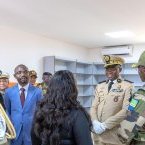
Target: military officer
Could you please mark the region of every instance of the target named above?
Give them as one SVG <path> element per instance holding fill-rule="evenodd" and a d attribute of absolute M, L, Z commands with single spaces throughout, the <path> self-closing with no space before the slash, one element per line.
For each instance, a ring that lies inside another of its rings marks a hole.
<path fill-rule="evenodd" d="M 36 82 L 37 76 L 37 75 L 36 71 L 32 70 L 30 71 L 29 72 L 29 81 L 32 85 L 37 86 Z"/>
<path fill-rule="evenodd" d="M 5 108 L 4 103 L 4 97 L 3 99 L 5 92 L 5 91 L 8 87 L 9 83 L 9 74 L 4 72 L 0 70 L 0 102 L 3 107 L 4 108 Z"/>
<path fill-rule="evenodd" d="M 145 145 L 145 83 L 144 86 L 143 87 L 138 89 L 133 95 L 133 97 L 129 105 L 128 110 L 128 114 L 126 118 L 121 124 L 120 132 L 119 132 L 123 139 L 125 141 L 128 143 L 131 141 L 130 145 Z M 134 67 L 138 68 L 138 73 L 143 83 L 144 82 L 145 82 L 145 50 L 141 55 L 137 64 L 134 64 L 133 68 Z"/>
<path fill-rule="evenodd" d="M 52 74 L 48 72 L 44 72 L 42 78 L 43 82 L 38 84 L 37 86 L 42 89 L 43 95 L 45 95 L 47 93 L 48 89 L 48 84 L 52 76 Z"/>
<path fill-rule="evenodd" d="M 5 92 L 5 91 L 8 87 L 9 83 L 9 74 L 0 70 L 0 145 L 8 145 L 8 143 L 7 139 L 14 139 L 16 135 L 15 130 L 5 111 L 4 98 L 3 99 Z"/>
<path fill-rule="evenodd" d="M 0 105 L 0 145 L 9 145 L 9 141 L 8 140 L 14 139 L 16 137 L 16 133 L 14 127 L 5 111 L 1 104 Z"/>
<path fill-rule="evenodd" d="M 96 88 L 95 94 L 95 98 L 92 104 L 91 110 L 90 112 L 93 124 L 94 133 L 93 136 L 94 141 L 95 145 L 122 145 L 117 135 L 117 131 L 120 123 L 126 116 L 127 110 L 127 106 L 129 103 L 129 99 L 131 95 L 131 93 L 133 86 L 131 81 L 125 80 L 121 78 L 120 73 L 122 69 L 122 64 L 124 63 L 124 59 L 120 58 L 122 57 L 105 55 L 103 58 L 105 64 L 104 66 L 107 79 L 107 80 L 104 81 L 99 83 Z"/>
<path fill-rule="evenodd" d="M 4 94 L 6 88 L 8 88 L 9 82 L 9 74 L 4 72 L 0 71 L 0 90 L 1 94 Z"/>

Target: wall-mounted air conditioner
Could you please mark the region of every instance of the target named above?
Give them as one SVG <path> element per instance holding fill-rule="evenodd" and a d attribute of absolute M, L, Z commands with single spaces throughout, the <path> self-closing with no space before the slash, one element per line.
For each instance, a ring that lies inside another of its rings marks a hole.
<path fill-rule="evenodd" d="M 102 55 L 130 55 L 131 57 L 133 50 L 133 46 L 129 46 L 125 45 L 126 46 L 115 46 L 107 47 L 103 47 L 101 51 L 102 53 Z"/>

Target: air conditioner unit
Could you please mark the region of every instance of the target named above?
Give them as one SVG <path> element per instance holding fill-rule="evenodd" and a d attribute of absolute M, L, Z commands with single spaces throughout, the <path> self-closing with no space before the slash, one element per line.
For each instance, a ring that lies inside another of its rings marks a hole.
<path fill-rule="evenodd" d="M 107 47 L 103 47 L 101 51 L 102 51 L 102 55 L 128 55 L 126 56 L 130 55 L 131 57 L 133 50 L 133 46 L 128 46 L 124 45 L 126 46 L 117 46 Z"/>

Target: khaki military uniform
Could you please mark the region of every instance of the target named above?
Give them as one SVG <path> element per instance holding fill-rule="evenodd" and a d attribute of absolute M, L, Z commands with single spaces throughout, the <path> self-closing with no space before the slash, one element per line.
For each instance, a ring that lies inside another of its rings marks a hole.
<path fill-rule="evenodd" d="M 46 95 L 48 90 L 48 85 L 46 83 L 42 82 L 42 83 L 37 84 L 37 88 L 38 86 L 41 90 L 42 89 L 43 96 L 44 95 Z"/>
<path fill-rule="evenodd" d="M 112 86 L 111 90 L 108 92 L 108 86 L 109 82 L 107 81 L 105 81 L 97 85 L 95 94 L 95 98 L 91 108 L 91 115 L 92 121 L 97 120 L 100 122 L 104 122 L 106 124 L 107 128 L 107 130 L 103 133 L 100 135 L 94 134 L 93 136 L 95 145 L 122 145 L 117 135 L 117 133 L 119 126 L 120 122 L 126 117 L 127 109 L 127 105 L 129 104 L 129 100 L 133 86 L 131 82 L 118 78 L 114 83 Z"/>

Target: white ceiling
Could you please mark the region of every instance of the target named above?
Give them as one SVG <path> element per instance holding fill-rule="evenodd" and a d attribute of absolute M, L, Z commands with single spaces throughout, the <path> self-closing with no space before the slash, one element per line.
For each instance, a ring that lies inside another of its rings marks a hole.
<path fill-rule="evenodd" d="M 99 46 L 104 46 L 117 45 L 128 44 L 145 43 L 145 0 L 0 0 L 0 25 L 15 27 L 24 31 L 42 35 L 46 37 L 60 40 L 90 48 L 95 48 Z M 104 35 L 104 33 L 118 31 L 122 30 L 127 30 L 135 33 L 135 36 L 130 38 L 122 38 L 114 39 Z"/>

